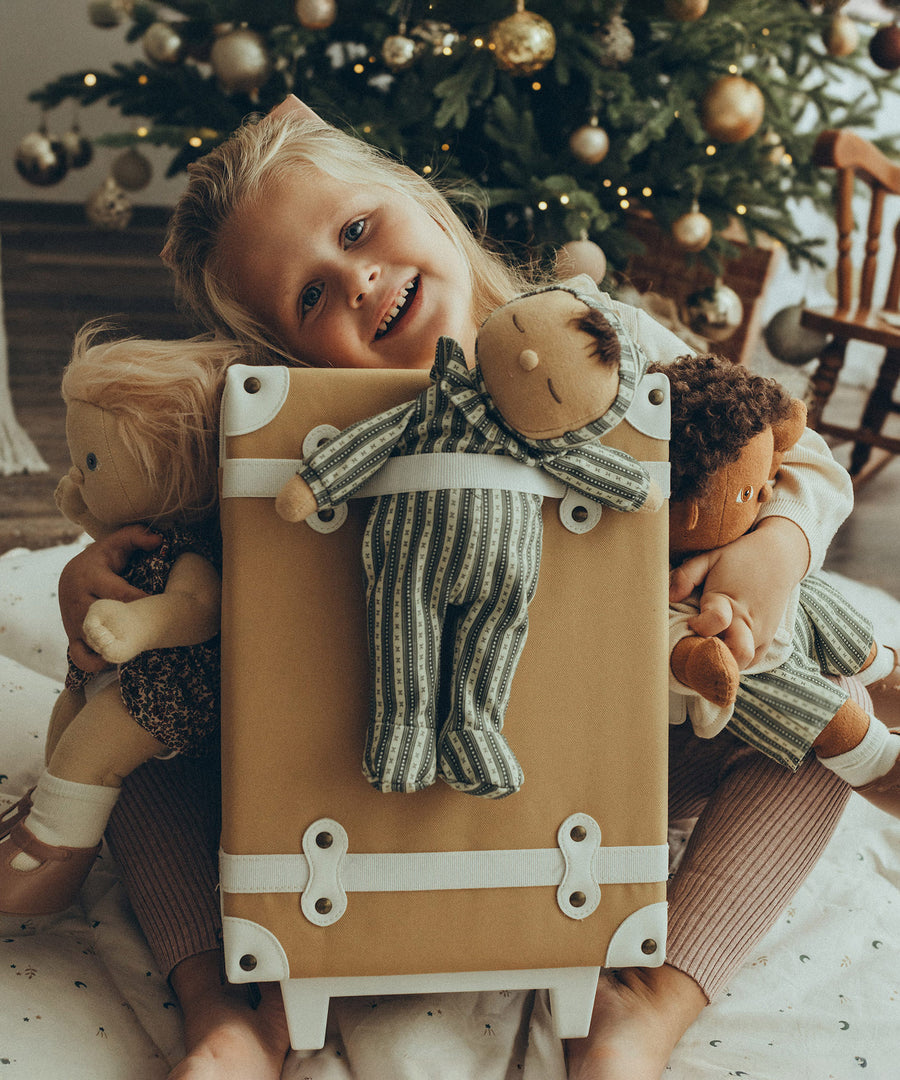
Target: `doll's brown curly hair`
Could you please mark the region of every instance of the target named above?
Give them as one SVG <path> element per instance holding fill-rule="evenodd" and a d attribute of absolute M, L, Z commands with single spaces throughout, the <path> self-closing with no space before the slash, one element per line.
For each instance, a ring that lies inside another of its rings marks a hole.
<path fill-rule="evenodd" d="M 683 357 L 670 364 L 652 364 L 647 371 L 665 373 L 671 384 L 672 430 L 670 449 L 672 497 L 674 501 L 702 495 L 708 478 L 721 467 L 736 460 L 749 440 L 770 425 L 787 418 L 792 408 L 790 394 L 774 380 L 755 375 L 739 364 L 711 354 Z"/>

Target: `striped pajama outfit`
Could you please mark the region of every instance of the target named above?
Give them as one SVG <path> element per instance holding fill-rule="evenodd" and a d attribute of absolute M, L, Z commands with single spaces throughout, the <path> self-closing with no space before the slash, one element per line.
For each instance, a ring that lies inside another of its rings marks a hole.
<path fill-rule="evenodd" d="M 362 767 L 368 779 L 378 790 L 409 792 L 431 785 L 438 775 L 454 788 L 472 794 L 500 798 L 520 788 L 523 772 L 501 732 L 512 679 L 527 633 L 528 607 L 536 589 L 541 552 L 541 495 L 513 490 L 449 488 L 376 496 L 365 532 L 362 554 L 367 583 L 367 617 L 373 687 L 371 717 Z M 320 510 L 331 508 L 351 497 L 391 456 L 454 453 L 501 454 L 542 469 L 595 500 L 619 510 L 637 510 L 647 498 L 650 482 L 646 469 L 629 456 L 595 441 L 624 416 L 646 364 L 639 349 L 623 341 L 619 397 L 604 418 L 558 439 L 528 440 L 506 428 L 492 407 L 478 365 L 470 372 L 461 349 L 451 338 L 440 339 L 430 386 L 412 401 L 350 426 L 305 461 L 298 471 L 314 492 Z"/>

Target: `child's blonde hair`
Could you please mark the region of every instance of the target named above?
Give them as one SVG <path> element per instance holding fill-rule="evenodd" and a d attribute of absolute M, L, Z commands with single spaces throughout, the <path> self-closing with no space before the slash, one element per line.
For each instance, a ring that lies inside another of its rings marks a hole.
<path fill-rule="evenodd" d="M 217 501 L 217 436 L 219 403 L 227 365 L 245 358 L 245 350 L 233 342 L 201 337 L 174 342 L 133 338 L 98 342 L 97 337 L 107 328 L 91 322 L 76 334 L 72 357 L 63 374 L 61 389 L 64 402 L 80 401 L 100 407 L 116 418 L 117 430 L 147 479 L 159 485 L 162 500 L 156 518 L 176 516 L 185 521 L 199 521 L 213 512 Z"/>
<path fill-rule="evenodd" d="M 316 169 L 343 181 L 381 185 L 411 197 L 447 233 L 469 268 L 472 287 L 473 318 L 478 326 L 494 308 L 530 286 L 523 273 L 483 246 L 454 211 L 447 197 L 426 179 L 363 140 L 347 134 L 306 113 L 289 111 L 244 124 L 224 143 L 191 166 L 188 186 L 172 216 L 163 258 L 174 271 L 178 293 L 207 326 L 262 348 L 258 362 L 272 362 L 271 349 L 280 355 L 276 362 L 291 358 L 266 327 L 253 317 L 233 294 L 217 248 L 223 227 L 237 208 L 265 195 L 268 189 L 299 169 Z"/>

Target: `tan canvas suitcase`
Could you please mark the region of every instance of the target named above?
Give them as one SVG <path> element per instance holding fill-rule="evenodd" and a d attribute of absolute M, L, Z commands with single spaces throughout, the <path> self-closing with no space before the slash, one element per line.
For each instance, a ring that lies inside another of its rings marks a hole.
<path fill-rule="evenodd" d="M 428 381 L 424 373 L 235 367 L 229 374 L 223 405 L 221 514 L 224 544 L 223 673 L 223 814 L 221 889 L 228 977 L 233 981 L 281 981 L 294 1047 L 309 1049 L 323 1045 L 329 997 L 434 990 L 549 988 L 556 1030 L 562 1038 L 585 1035 L 600 968 L 662 964 L 665 945 L 667 688 L 667 514 L 596 513 L 560 488 L 544 499 L 544 552 L 527 642 L 514 682 L 504 731 L 526 773 L 522 790 L 500 801 L 457 793 L 441 782 L 414 794 L 381 794 L 368 785 L 361 770 L 369 691 L 360 546 L 368 499 L 361 496 L 327 521 L 290 525 L 276 517 L 273 497 L 328 424 L 337 428 L 413 397 Z M 642 383 L 627 418 L 606 440 L 646 462 L 667 489 L 668 385 L 663 376 L 648 376 Z"/>

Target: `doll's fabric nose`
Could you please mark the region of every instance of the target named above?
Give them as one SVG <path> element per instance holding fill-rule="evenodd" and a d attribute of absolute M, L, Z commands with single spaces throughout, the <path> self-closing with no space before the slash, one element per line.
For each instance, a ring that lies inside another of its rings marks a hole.
<path fill-rule="evenodd" d="M 70 480 L 79 486 L 83 485 L 84 479 L 84 474 L 80 467 L 73 464 L 70 468 L 68 474 Z"/>
<path fill-rule="evenodd" d="M 520 367 L 526 372 L 534 370 L 540 364 L 540 359 L 536 351 L 530 348 L 522 351 L 519 356 L 518 362 Z"/>

